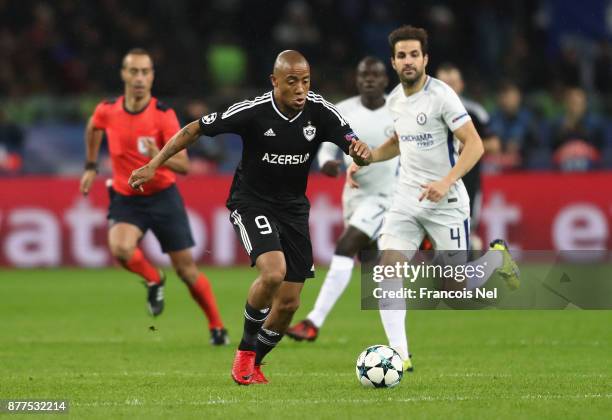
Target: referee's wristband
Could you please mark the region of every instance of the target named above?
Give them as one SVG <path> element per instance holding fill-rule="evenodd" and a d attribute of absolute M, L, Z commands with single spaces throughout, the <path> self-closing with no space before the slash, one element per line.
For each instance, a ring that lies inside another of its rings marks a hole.
<path fill-rule="evenodd" d="M 86 170 L 94 170 L 97 174 L 98 172 L 98 166 L 97 162 L 86 162 L 84 168 Z"/>

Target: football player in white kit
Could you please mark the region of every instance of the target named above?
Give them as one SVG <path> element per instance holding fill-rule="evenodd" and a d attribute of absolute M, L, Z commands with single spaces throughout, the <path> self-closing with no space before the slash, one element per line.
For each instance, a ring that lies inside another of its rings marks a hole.
<path fill-rule="evenodd" d="M 392 65 L 401 82 L 387 97 L 387 106 L 394 121 L 395 134 L 383 144 L 372 151 L 369 163 L 386 161 L 400 155 L 400 170 L 391 206 L 385 217 L 378 245 L 382 252 L 380 265 L 393 265 L 397 262 L 410 260 L 427 234 L 436 250 L 451 251 L 467 251 L 469 247 L 469 198 L 461 178 L 474 166 L 483 153 L 482 141 L 458 95 L 446 84 L 426 74 L 425 69 L 428 61 L 427 48 L 427 32 L 421 28 L 403 26 L 393 31 L 388 37 L 392 53 Z M 494 272 L 499 273 L 511 290 L 519 286 L 518 268 L 512 259 L 503 240 L 496 240 L 491 245 L 492 250 L 471 264 L 486 264 L 485 276 L 474 276 L 461 283 L 452 279 L 446 279 L 444 289 L 471 289 L 482 286 Z M 391 345 L 406 361 L 409 356 L 405 327 L 405 301 L 400 299 L 384 300 L 379 301 L 382 322 Z M 449 252 L 448 255 L 454 255 L 465 260 L 467 252 Z M 402 282 L 399 278 L 389 284 L 393 287 L 401 287 Z M 352 165 L 348 175 L 359 174 Z M 462 152 L 458 154 L 459 142 L 463 143 Z"/>
<path fill-rule="evenodd" d="M 313 309 L 306 318 L 287 330 L 286 334 L 297 340 L 313 341 L 318 337 L 318 332 L 334 305 L 349 283 L 354 265 L 354 257 L 359 251 L 374 247 L 383 221 L 383 214 L 389 208 L 395 185 L 399 157 L 365 168 L 355 175 L 355 179 L 360 185 L 359 189 L 350 188 L 349 183 L 345 184 L 342 195 L 343 213 L 345 228 L 337 243 L 330 267 L 320 291 Z M 359 94 L 335 105 L 343 116 L 347 119 L 357 135 L 372 148 L 382 145 L 393 133 L 393 121 L 385 105 L 385 90 L 388 85 L 388 79 L 384 63 L 376 57 L 364 57 L 357 66 L 356 83 Z M 338 148 L 333 143 L 324 142 L 317 156 L 322 172 L 329 176 L 337 176 L 342 162 L 336 159 Z M 344 163 L 348 167 L 352 161 L 345 159 Z"/>

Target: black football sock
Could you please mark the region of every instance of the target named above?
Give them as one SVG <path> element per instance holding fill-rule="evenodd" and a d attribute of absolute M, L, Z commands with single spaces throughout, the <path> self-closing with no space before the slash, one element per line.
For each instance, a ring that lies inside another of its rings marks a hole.
<path fill-rule="evenodd" d="M 247 303 L 245 304 L 244 317 L 245 318 L 244 325 L 243 336 L 238 348 L 240 350 L 255 351 L 258 332 L 271 311 L 267 308 L 259 310 L 252 307 Z"/>
<path fill-rule="evenodd" d="M 264 357 L 279 343 L 283 336 L 283 334 L 261 327 L 257 336 L 256 349 L 256 354 L 255 365 L 260 365 Z"/>

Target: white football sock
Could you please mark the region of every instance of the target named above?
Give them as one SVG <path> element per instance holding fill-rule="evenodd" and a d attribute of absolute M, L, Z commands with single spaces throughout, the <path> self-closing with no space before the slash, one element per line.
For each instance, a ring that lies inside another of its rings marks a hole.
<path fill-rule="evenodd" d="M 409 355 L 407 338 L 405 324 L 406 310 L 380 310 L 380 316 L 390 347 L 397 351 L 404 361 Z"/>
<path fill-rule="evenodd" d="M 329 270 L 319 293 L 313 309 L 306 317 L 318 328 L 322 326 L 329 313 L 349 283 L 354 265 L 354 259 L 347 256 L 333 255 Z"/>
<path fill-rule="evenodd" d="M 381 319 L 390 347 L 396 350 L 405 361 L 409 356 L 408 343 L 407 339 L 405 322 L 406 314 L 406 300 L 397 298 L 391 299 L 380 298 L 379 303 L 379 311 Z M 404 283 L 399 279 L 392 279 L 388 280 L 384 280 L 379 284 L 384 291 L 397 291 L 402 289 Z"/>
<path fill-rule="evenodd" d="M 481 287 L 487 282 L 495 270 L 503 265 L 503 256 L 502 251 L 496 250 L 489 250 L 484 255 L 477 259 L 466 264 L 466 266 L 470 265 L 474 267 L 473 274 L 465 279 L 466 287 L 469 290 Z M 484 276 L 480 277 L 479 272 L 484 272 Z M 478 270 L 475 266 L 479 266 L 480 270 Z"/>

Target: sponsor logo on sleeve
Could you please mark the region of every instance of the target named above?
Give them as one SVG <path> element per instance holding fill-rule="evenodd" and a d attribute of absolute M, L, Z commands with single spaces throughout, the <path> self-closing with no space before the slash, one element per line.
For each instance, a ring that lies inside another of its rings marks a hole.
<path fill-rule="evenodd" d="M 462 114 L 458 116 L 452 120 L 452 123 L 454 123 L 459 120 L 469 115 L 467 114 L 469 113 L 466 113 Z"/>

